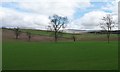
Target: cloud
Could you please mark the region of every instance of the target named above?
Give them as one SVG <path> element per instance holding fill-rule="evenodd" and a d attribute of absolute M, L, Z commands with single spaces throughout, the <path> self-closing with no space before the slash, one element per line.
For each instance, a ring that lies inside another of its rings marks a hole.
<path fill-rule="evenodd" d="M 48 16 L 43 15 L 31 14 L 18 12 L 14 10 L 7 8 L 0 8 L 0 21 L 2 26 L 5 27 L 17 27 L 26 28 L 41 29 L 45 29 L 44 26 L 48 26 L 47 25 L 49 21 Z"/>
<path fill-rule="evenodd" d="M 76 8 L 82 9 L 83 7 L 83 9 L 91 6 L 90 1 L 91 0 L 86 0 L 86 2 L 84 0 L 81 0 L 82 1 L 83 1 L 85 2 L 79 2 L 80 0 L 50 0 L 51 1 L 47 0 L 36 0 L 36 2 L 16 2 L 17 5 L 13 5 L 16 6 L 14 10 L 14 8 L 10 8 L 0 7 L 1 11 L 0 9 L 0 17 L 1 15 L 0 19 L 1 17 L 0 21 L 2 22 L 2 26 L 12 27 L 16 27 L 31 28 L 40 28 L 45 29 L 45 25 L 46 27 L 49 23 L 49 21 L 48 17 L 54 14 L 57 14 L 62 16 L 66 16 L 70 19 L 73 19 L 74 13 L 76 12 Z M 23 9 L 27 11 L 30 11 L 28 12 L 22 12 L 18 9 L 22 9 L 21 10 Z M 37 2 L 38 1 L 40 2 Z"/>
<path fill-rule="evenodd" d="M 3 0 L 0 2 L 43 2 L 41 1 L 45 2 L 43 1 L 52 2 L 57 2 L 55 1 L 60 2 L 64 2 L 66 0 Z M 74 2 L 89 2 L 89 0 L 69 0 L 71 3 L 71 1 Z M 102 1 L 103 0 L 101 0 L 101 1 Z"/>
<path fill-rule="evenodd" d="M 84 15 L 84 16 L 79 19 L 75 20 L 74 22 L 70 24 L 70 28 L 71 27 L 75 29 L 88 30 L 101 30 L 100 26 L 99 25 L 101 21 L 101 19 L 105 16 L 107 15 L 105 14 L 109 14 L 103 11 L 91 11 L 93 12 L 89 12 Z M 118 16 L 117 15 L 113 15 L 113 21 L 117 22 L 118 20 Z M 118 27 L 114 28 L 114 29 L 118 29 L 116 28 Z M 68 28 L 69 28 L 69 27 L 68 26 Z"/>
<path fill-rule="evenodd" d="M 38 2 L 43 1 L 43 0 L 3 0 L 0 2 Z M 89 0 L 92 2 L 106 2 L 113 1 L 115 0 Z M 48 0 L 48 2 L 54 2 L 55 1 L 64 2 L 64 0 Z M 76 2 L 90 2 L 87 0 L 74 0 Z M 68 0 L 71 2 L 72 0 Z M 116 0 L 118 1 L 120 0 Z M 44 0 L 45 1 L 47 0 Z"/>
<path fill-rule="evenodd" d="M 100 20 L 104 15 L 105 17 L 106 13 L 102 11 L 93 11 L 91 12 L 90 12 L 86 14 L 80 19 L 81 23 L 84 27 L 86 29 L 96 29 L 97 26 L 97 29 L 100 22 Z"/>
<path fill-rule="evenodd" d="M 67 16 L 71 22 L 70 21 L 66 29 L 71 29 L 69 28 L 76 29 L 81 29 L 96 30 L 101 28 L 98 25 L 101 17 L 102 17 L 107 13 L 102 10 L 113 10 L 111 11 L 115 13 L 111 13 L 114 14 L 114 20 L 117 21 L 117 16 L 116 11 L 117 13 L 115 2 L 116 1 L 112 0 L 112 3 L 112 4 L 109 4 L 108 2 L 108 5 L 97 11 L 92 11 L 84 14 L 81 18 L 75 19 L 74 18 L 74 14 L 75 14 L 77 10 L 81 10 L 81 11 L 88 8 L 88 7 L 90 8 L 92 6 L 90 2 L 92 1 L 90 0 L 30 0 L 26 0 L 22 1 L 18 0 L 21 2 L 15 2 L 18 4 L 16 5 L 18 9 L 9 8 L 1 7 L 0 8 L 0 21 L 2 25 L 2 26 L 13 27 L 29 28 L 38 29 L 46 29 L 46 27 L 49 23 L 49 21 L 48 17 L 54 14 L 62 15 L 63 16 Z M 19 8 L 27 11 L 29 12 L 23 12 L 19 11 Z M 112 5 L 113 4 L 114 8 Z"/>
<path fill-rule="evenodd" d="M 112 1 L 107 3 L 107 5 L 102 7 L 102 11 L 103 10 L 109 11 L 108 10 L 112 12 L 114 14 L 118 14 L 118 3 L 120 0 L 114 0 Z"/>
<path fill-rule="evenodd" d="M 91 6 L 90 1 L 91 0 L 85 0 L 89 2 L 78 2 L 81 0 L 39 0 L 39 2 L 20 2 L 18 3 L 19 7 L 23 8 L 30 11 L 30 12 L 37 13 L 45 15 L 49 15 L 47 16 L 51 15 L 56 14 L 64 16 L 72 17 L 74 14 L 76 10 L 76 8 L 83 8 L 90 7 Z"/>

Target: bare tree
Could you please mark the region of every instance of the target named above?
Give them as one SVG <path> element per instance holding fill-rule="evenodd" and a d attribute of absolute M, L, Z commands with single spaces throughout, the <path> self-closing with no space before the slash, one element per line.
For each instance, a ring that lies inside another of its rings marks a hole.
<path fill-rule="evenodd" d="M 49 17 L 50 21 L 50 25 L 48 26 L 50 30 L 54 31 L 54 36 L 55 42 L 57 42 L 58 36 L 59 33 L 63 31 L 59 29 L 63 29 L 62 28 L 64 29 L 65 28 L 67 23 L 68 23 L 68 18 L 67 17 L 63 17 L 56 15 L 51 16 Z"/>
<path fill-rule="evenodd" d="M 76 41 L 75 32 L 72 33 L 72 38 L 74 42 Z"/>
<path fill-rule="evenodd" d="M 112 15 L 108 14 L 102 18 L 102 22 L 100 24 L 101 28 L 104 29 L 107 35 L 108 42 L 108 44 L 110 40 L 110 36 L 112 28 L 115 27 L 115 21 L 114 23 Z"/>
<path fill-rule="evenodd" d="M 76 41 L 76 37 L 74 35 L 72 36 L 74 43 Z"/>
<path fill-rule="evenodd" d="M 16 39 L 18 39 L 21 32 L 19 28 L 17 27 L 18 28 L 14 28 L 14 32 L 15 32 Z"/>
<path fill-rule="evenodd" d="M 28 40 L 29 42 L 31 39 L 31 33 L 29 32 L 27 32 Z"/>

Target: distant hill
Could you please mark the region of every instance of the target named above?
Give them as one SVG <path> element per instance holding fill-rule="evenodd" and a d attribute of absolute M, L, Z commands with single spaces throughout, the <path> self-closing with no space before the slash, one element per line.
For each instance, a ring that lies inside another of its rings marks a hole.
<path fill-rule="evenodd" d="M 88 33 L 94 33 L 105 34 L 107 32 L 104 30 L 101 30 L 97 31 L 92 31 Z M 113 34 L 120 34 L 120 30 L 115 30 L 110 32 Z"/>
<path fill-rule="evenodd" d="M 85 30 L 81 30 L 73 29 L 67 29 L 65 30 L 64 31 L 64 32 L 69 33 L 84 33 L 89 32 Z"/>
<path fill-rule="evenodd" d="M 83 30 L 71 29 L 67 29 L 63 32 L 70 33 L 77 33 L 75 34 L 84 33 L 98 33 L 103 34 L 104 33 L 105 35 L 106 31 L 104 30 Z M 114 30 L 110 32 L 113 34 L 120 34 L 120 30 Z"/>
<path fill-rule="evenodd" d="M 107 32 L 104 30 L 85 30 L 71 29 L 66 29 L 62 31 L 64 32 L 63 33 L 77 34 L 90 33 L 96 33 L 105 34 Z M 47 36 L 49 33 L 52 33 L 53 31 L 48 30 L 44 30 L 32 29 L 23 29 L 21 30 L 27 31 L 36 31 L 36 35 L 37 34 L 39 34 L 38 31 L 40 32 L 41 30 L 41 33 L 45 32 L 44 34 L 46 34 L 46 32 L 46 31 L 49 32 L 48 34 L 47 32 Z M 120 30 L 114 30 L 110 32 L 113 34 L 120 34 Z M 2 29 L 12 29 L 14 28 L 10 28 L 2 27 Z M 34 33 L 35 33 L 35 32 L 34 32 Z"/>

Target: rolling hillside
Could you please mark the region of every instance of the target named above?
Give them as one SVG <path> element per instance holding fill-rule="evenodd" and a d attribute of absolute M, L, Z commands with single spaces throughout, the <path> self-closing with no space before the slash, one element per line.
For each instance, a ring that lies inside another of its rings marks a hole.
<path fill-rule="evenodd" d="M 74 34 L 68 33 L 64 33 L 60 36 L 59 36 L 58 40 L 61 41 L 73 41 L 73 38 L 71 37 L 75 36 L 77 42 L 78 41 L 107 41 L 107 39 L 106 34 L 102 34 L 90 33 Z M 30 32 L 32 35 L 31 41 L 54 41 L 54 32 L 49 31 L 39 30 L 26 29 L 22 29 L 20 30 L 21 32 L 19 39 L 20 40 L 28 40 L 28 38 L 26 32 Z M 4 41 L 5 38 L 6 39 L 15 39 L 15 34 L 13 30 L 14 29 L 3 29 L 2 31 L 3 37 L 2 35 Z M 111 34 L 110 40 L 113 41 L 119 40 L 118 39 L 118 34 Z"/>

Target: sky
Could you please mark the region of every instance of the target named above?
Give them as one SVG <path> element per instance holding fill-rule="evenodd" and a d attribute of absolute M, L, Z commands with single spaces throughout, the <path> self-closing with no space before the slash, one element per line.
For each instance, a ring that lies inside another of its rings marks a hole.
<path fill-rule="evenodd" d="M 39 29 L 46 30 L 48 26 L 50 23 L 49 16 L 56 14 L 60 16 L 67 16 L 69 21 L 69 22 L 66 27 L 66 29 L 71 29 L 88 30 L 99 30 L 101 29 L 99 25 L 102 18 L 104 16 L 107 14 L 112 14 L 113 19 L 117 24 L 118 20 L 118 1 L 120 0 L 2 0 L 0 3 L 0 26 L 5 27 L 16 27 L 32 29 Z M 114 29 L 118 29 L 116 26 Z"/>

